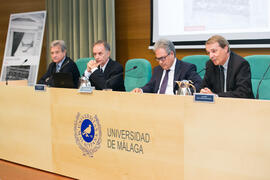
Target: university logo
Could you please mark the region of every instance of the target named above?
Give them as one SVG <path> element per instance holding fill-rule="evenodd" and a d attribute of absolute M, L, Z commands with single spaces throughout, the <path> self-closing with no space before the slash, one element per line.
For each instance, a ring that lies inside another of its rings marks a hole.
<path fill-rule="evenodd" d="M 85 114 L 81 115 L 79 112 L 76 117 L 76 119 L 74 123 L 74 132 L 76 143 L 82 151 L 84 156 L 94 157 L 93 156 L 93 154 L 100 148 L 101 144 L 101 136 L 102 138 L 101 128 L 97 115 L 93 116 L 89 114 Z"/>

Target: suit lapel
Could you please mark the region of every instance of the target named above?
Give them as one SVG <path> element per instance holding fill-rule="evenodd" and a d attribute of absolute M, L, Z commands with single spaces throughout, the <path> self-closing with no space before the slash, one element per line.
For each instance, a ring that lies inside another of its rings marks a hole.
<path fill-rule="evenodd" d="M 229 88 L 230 83 L 229 83 L 231 78 L 232 72 L 232 65 L 233 61 L 232 63 L 233 60 L 232 55 L 233 55 L 231 51 L 230 56 L 227 69 L 227 73 L 226 86 L 227 91 L 228 91 L 230 87 Z"/>
<path fill-rule="evenodd" d="M 109 60 L 104 71 L 105 77 L 107 75 L 113 64 L 112 60 L 110 58 Z"/>
<path fill-rule="evenodd" d="M 181 79 L 179 78 L 181 74 L 180 68 L 181 66 L 181 61 L 176 58 L 175 71 L 174 69 L 175 73 L 174 71 L 174 77 L 173 88 L 175 92 L 176 86 L 176 85 L 175 81 L 179 81 Z"/>
<path fill-rule="evenodd" d="M 174 81 L 180 80 L 179 79 L 181 72 L 180 70 L 181 62 L 180 60 L 176 59 L 176 62 L 174 72 L 175 70 L 174 77 Z"/>
<path fill-rule="evenodd" d="M 51 70 L 51 74 L 57 73 L 56 72 L 56 63 L 53 62 L 53 64 Z"/>
<path fill-rule="evenodd" d="M 161 80 L 163 73 L 163 68 L 162 70 L 161 66 L 159 66 L 156 73 L 156 83 L 154 88 L 154 92 L 157 93 L 158 91 Z"/>
<path fill-rule="evenodd" d="M 60 70 L 58 71 L 61 72 L 64 67 L 69 63 L 69 59 L 66 57 L 62 65 L 61 66 Z M 55 71 L 56 69 L 56 63 L 55 65 Z"/>

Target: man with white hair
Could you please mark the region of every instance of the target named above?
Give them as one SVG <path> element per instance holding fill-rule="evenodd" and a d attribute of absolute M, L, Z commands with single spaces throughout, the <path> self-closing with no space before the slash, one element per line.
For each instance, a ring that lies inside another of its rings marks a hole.
<path fill-rule="evenodd" d="M 79 70 L 78 69 L 74 61 L 69 58 L 66 54 L 67 49 L 64 41 L 62 40 L 56 40 L 51 43 L 50 50 L 52 61 L 49 66 L 47 71 L 41 78 L 38 82 L 38 84 L 45 84 L 49 86 L 53 86 L 53 74 L 58 73 L 71 73 L 72 75 L 74 87 L 75 89 L 76 87 L 77 89 L 80 76 Z"/>

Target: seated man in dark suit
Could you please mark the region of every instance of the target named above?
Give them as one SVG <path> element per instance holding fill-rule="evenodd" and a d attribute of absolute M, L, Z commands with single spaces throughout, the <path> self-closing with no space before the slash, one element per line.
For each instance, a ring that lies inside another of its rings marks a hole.
<path fill-rule="evenodd" d="M 93 55 L 95 59 L 88 62 L 86 72 L 85 70 L 84 76 L 89 78 L 90 81 L 92 86 L 94 86 L 96 90 L 108 89 L 112 89 L 114 91 L 125 91 L 123 75 L 123 68 L 121 64 L 117 62 L 110 59 L 110 48 L 109 44 L 105 41 L 100 40 L 93 44 Z"/>
<path fill-rule="evenodd" d="M 231 51 L 229 45 L 228 41 L 223 37 L 218 35 L 215 35 L 208 39 L 206 43 L 206 50 L 209 55 L 210 59 L 206 64 L 206 72 L 203 81 L 202 86 L 201 93 L 210 94 L 216 94 L 221 97 L 226 97 L 249 98 L 255 98 L 252 91 L 251 76 L 250 66 L 248 62 L 240 56 Z"/>
<path fill-rule="evenodd" d="M 196 65 L 192 64 L 178 60 L 176 57 L 176 53 L 175 48 L 172 42 L 168 40 L 160 40 L 155 43 L 154 48 L 156 59 L 160 65 L 154 68 L 152 77 L 148 83 L 144 87 L 140 88 L 135 88 L 132 92 L 143 93 L 141 92 L 149 93 L 170 94 L 174 94 L 178 87 L 175 82 L 176 81 L 187 80 L 191 80 L 194 84 L 194 85 L 198 91 L 202 81 L 200 77 L 196 71 Z"/>
<path fill-rule="evenodd" d="M 38 82 L 38 84 L 45 84 L 49 86 L 53 86 L 53 78 L 52 78 L 54 73 L 59 73 L 57 72 L 66 73 L 71 73 L 73 78 L 74 89 L 75 87 L 77 89 L 80 76 L 79 70 L 73 60 L 66 56 L 66 49 L 67 49 L 64 41 L 62 40 L 56 40 L 52 42 L 50 46 L 50 51 L 51 57 L 53 62 L 51 63 L 50 64 L 47 71 L 41 78 Z"/>

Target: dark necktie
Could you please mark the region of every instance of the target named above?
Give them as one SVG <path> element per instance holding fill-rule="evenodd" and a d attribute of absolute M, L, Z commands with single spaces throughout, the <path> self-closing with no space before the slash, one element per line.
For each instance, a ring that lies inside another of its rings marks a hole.
<path fill-rule="evenodd" d="M 98 69 L 99 67 L 100 72 L 104 73 L 103 72 L 103 71 L 101 67 L 99 65 Z"/>
<path fill-rule="evenodd" d="M 224 67 L 223 66 L 219 66 L 220 72 L 220 82 L 221 88 L 221 92 L 224 92 Z"/>
<path fill-rule="evenodd" d="M 161 94 L 165 94 L 166 88 L 167 88 L 168 80 L 168 74 L 170 70 L 166 70 L 166 73 L 162 82 L 162 84 L 161 84 L 159 93 Z"/>

